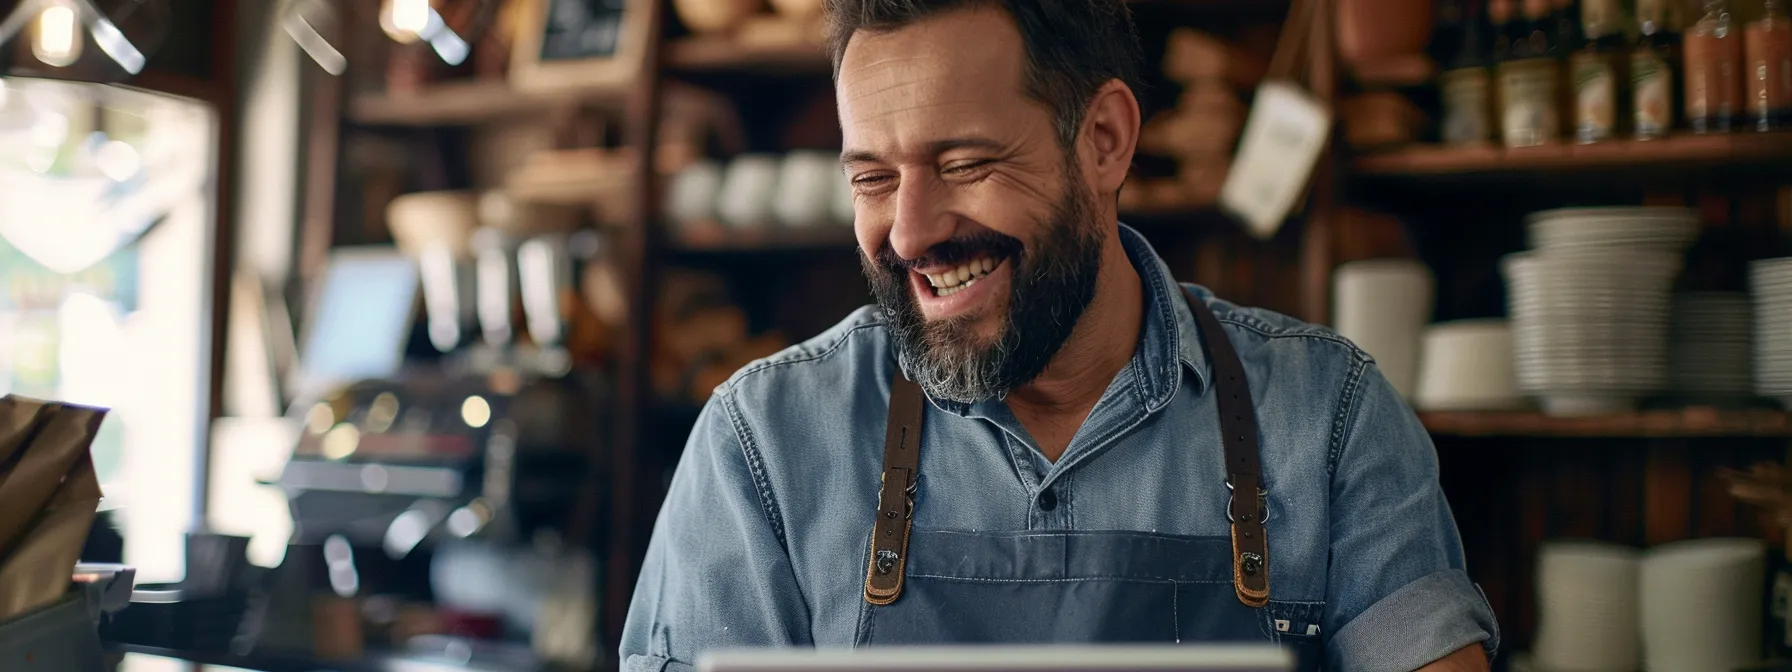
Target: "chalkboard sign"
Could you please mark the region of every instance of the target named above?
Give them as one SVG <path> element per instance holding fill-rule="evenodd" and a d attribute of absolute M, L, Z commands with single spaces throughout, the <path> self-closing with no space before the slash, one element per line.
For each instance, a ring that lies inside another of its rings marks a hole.
<path fill-rule="evenodd" d="M 544 21 L 542 45 L 539 57 L 541 61 L 553 61 L 615 56 L 626 12 L 627 0 L 547 0 L 549 9 Z"/>
<path fill-rule="evenodd" d="M 527 4 L 513 56 L 511 79 L 516 88 L 537 92 L 593 89 L 623 83 L 636 76 L 647 39 L 646 21 L 652 0 L 524 0 Z"/>

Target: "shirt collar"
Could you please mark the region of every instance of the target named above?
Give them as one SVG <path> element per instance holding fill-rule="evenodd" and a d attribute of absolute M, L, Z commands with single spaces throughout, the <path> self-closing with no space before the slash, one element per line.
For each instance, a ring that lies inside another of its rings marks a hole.
<path fill-rule="evenodd" d="M 1125 224 L 1119 224 L 1119 237 L 1127 257 L 1140 277 L 1144 305 L 1143 326 L 1139 342 L 1127 366 L 1134 369 L 1137 391 L 1148 412 L 1156 412 L 1168 404 L 1180 386 L 1184 368 L 1194 373 L 1196 390 L 1204 389 L 1207 383 L 1208 365 L 1194 318 L 1178 284 L 1167 266 L 1142 235 Z M 935 398 L 928 393 L 927 398 L 939 410 L 962 416 L 984 416 L 1005 411 L 1006 406 L 992 399 L 970 404 Z M 1196 289 L 1200 301 L 1208 298 L 1201 289 Z"/>
<path fill-rule="evenodd" d="M 1120 224 L 1120 237 L 1124 250 L 1140 277 L 1145 309 L 1143 333 L 1131 365 L 1139 367 L 1141 392 L 1148 411 L 1155 412 L 1169 403 L 1180 386 L 1184 369 L 1193 372 L 1196 391 L 1206 388 L 1208 364 L 1195 320 L 1180 285 L 1175 279 L 1167 265 L 1154 250 L 1144 236 L 1128 226 Z M 1197 300 L 1207 300 L 1205 290 L 1195 289 Z"/>

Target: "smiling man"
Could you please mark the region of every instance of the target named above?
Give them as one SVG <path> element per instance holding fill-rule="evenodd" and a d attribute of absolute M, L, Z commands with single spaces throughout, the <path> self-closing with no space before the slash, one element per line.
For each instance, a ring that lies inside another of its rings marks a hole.
<path fill-rule="evenodd" d="M 852 182 L 862 263 L 878 302 L 802 345 L 748 366 L 716 390 L 688 442 L 648 552 L 620 650 L 628 670 L 685 670 L 703 652 L 720 648 L 1005 642 L 1274 642 L 1294 649 L 1307 670 L 1485 670 L 1499 637 L 1492 613 L 1464 571 L 1458 534 L 1438 484 L 1435 453 L 1422 426 L 1365 354 L 1328 330 L 1219 300 L 1201 288 L 1178 285 L 1144 239 L 1117 221 L 1116 204 L 1139 134 L 1138 44 L 1124 0 L 827 0 L 843 141 L 842 168 Z"/>

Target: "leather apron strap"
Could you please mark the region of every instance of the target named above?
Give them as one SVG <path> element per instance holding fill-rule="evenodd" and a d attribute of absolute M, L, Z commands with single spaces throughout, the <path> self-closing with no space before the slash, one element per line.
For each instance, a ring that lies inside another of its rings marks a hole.
<path fill-rule="evenodd" d="M 1234 585 L 1240 602 L 1253 608 L 1265 606 L 1269 598 L 1267 539 L 1264 526 L 1267 516 L 1267 493 L 1262 487 L 1258 434 L 1253 403 L 1243 365 L 1225 332 L 1209 308 L 1190 293 L 1184 295 L 1199 327 L 1199 334 L 1211 362 L 1227 472 L 1227 488 L 1235 493 L 1241 489 L 1256 496 L 1230 497 L 1226 514 L 1231 522 Z M 925 402 L 921 389 L 897 370 L 893 379 L 887 420 L 883 471 L 864 591 L 868 604 L 889 605 L 899 597 L 903 588 L 918 474 L 919 446 Z"/>
<path fill-rule="evenodd" d="M 1214 389 L 1227 471 L 1228 503 L 1227 516 L 1230 521 L 1234 561 L 1234 583 L 1239 600 L 1250 607 L 1263 607 L 1269 599 L 1268 554 L 1265 527 L 1267 516 L 1267 491 L 1263 489 L 1258 431 L 1251 394 L 1242 363 L 1219 322 L 1208 307 L 1185 288 L 1185 298 L 1196 319 L 1202 341 L 1214 372 Z M 1239 498 L 1240 491 L 1248 494 Z"/>
<path fill-rule="evenodd" d="M 893 603 L 901 593 L 906 572 L 907 548 L 910 535 L 918 471 L 919 447 L 924 409 L 924 396 L 919 386 L 906 378 L 898 367 L 893 378 L 887 421 L 883 472 L 865 585 L 865 600 L 872 605 L 887 605 Z"/>

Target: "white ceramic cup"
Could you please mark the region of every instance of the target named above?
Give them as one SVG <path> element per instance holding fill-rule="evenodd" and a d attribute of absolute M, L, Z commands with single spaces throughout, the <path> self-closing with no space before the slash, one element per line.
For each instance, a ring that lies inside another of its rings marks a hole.
<path fill-rule="evenodd" d="M 714 220 L 717 216 L 716 211 L 723 184 L 724 170 L 721 164 L 715 160 L 705 159 L 691 163 L 674 176 L 667 191 L 665 207 L 669 218 L 675 223 L 684 224 Z"/>
<path fill-rule="evenodd" d="M 780 157 L 768 154 L 743 154 L 732 160 L 725 171 L 716 213 L 725 224 L 740 228 L 761 226 L 771 223 L 780 169 Z"/>
<path fill-rule="evenodd" d="M 1414 395 L 1414 403 L 1419 409 L 1444 411 L 1509 410 L 1524 406 L 1524 396 L 1518 391 L 1513 365 L 1513 341 L 1509 323 L 1502 319 L 1480 319 L 1434 324 L 1423 331 L 1418 380 Z"/>
<path fill-rule="evenodd" d="M 1634 672 L 1641 657 L 1639 628 L 1637 621 L 1639 553 L 1627 547 L 1589 542 L 1548 542 L 1539 549 L 1536 578 L 1538 627 L 1533 654 L 1537 669 L 1555 672 Z"/>
<path fill-rule="evenodd" d="M 1759 662 L 1766 549 L 1761 539 L 1712 538 L 1678 542 L 1653 549 L 1641 563 L 1641 625 L 1645 650 L 1643 667 L 1650 672 L 1698 672 L 1742 669 Z"/>
<path fill-rule="evenodd" d="M 1344 263 L 1334 273 L 1334 328 L 1374 358 L 1383 374 L 1403 397 L 1411 398 L 1416 385 L 1421 333 L 1433 314 L 1434 281 L 1430 270 L 1420 261 L 1404 259 L 1375 259 Z"/>
<path fill-rule="evenodd" d="M 778 182 L 774 213 L 778 222 L 791 227 L 807 227 L 826 223 L 831 217 L 832 203 L 840 173 L 837 157 L 826 152 L 812 151 L 794 151 L 784 157 Z"/>

